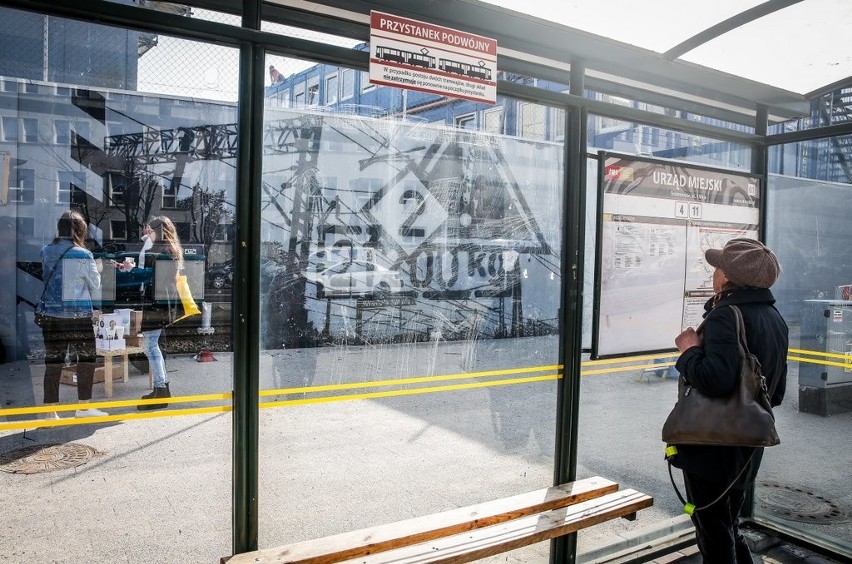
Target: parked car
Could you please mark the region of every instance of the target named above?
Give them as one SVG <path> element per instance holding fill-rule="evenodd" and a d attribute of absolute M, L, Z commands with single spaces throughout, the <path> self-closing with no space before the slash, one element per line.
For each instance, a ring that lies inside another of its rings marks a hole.
<path fill-rule="evenodd" d="M 206 276 L 208 286 L 217 289 L 221 289 L 231 287 L 233 282 L 234 264 L 233 258 L 220 263 L 217 263 L 208 267 Z"/>
<path fill-rule="evenodd" d="M 154 269 L 150 267 L 141 267 L 139 263 L 139 252 L 126 251 L 115 253 L 98 253 L 94 256 L 106 262 L 124 263 L 129 257 L 132 261 L 133 267 L 124 270 L 117 268 L 104 269 L 101 276 L 103 295 L 103 300 L 106 304 L 111 302 L 132 304 L 162 298 L 155 295 Z M 204 295 L 203 287 L 203 255 L 185 254 L 184 259 L 185 273 L 188 278 L 193 297 L 197 299 L 203 299 Z M 172 265 L 169 255 L 162 253 L 148 253 L 147 257 L 154 256 L 158 260 L 166 260 Z"/>
<path fill-rule="evenodd" d="M 317 297 L 334 296 L 363 296 L 367 295 L 380 296 L 392 293 L 399 293 L 402 289 L 402 282 L 398 273 L 368 261 L 355 260 L 338 263 L 317 273 L 305 272 L 305 278 L 317 284 Z"/>
<path fill-rule="evenodd" d="M 311 273 L 318 273 L 334 265 L 342 262 L 357 261 L 364 261 L 374 263 L 380 266 L 388 266 L 392 263 L 388 258 L 372 247 L 352 246 L 342 246 L 338 247 L 328 247 L 311 252 L 308 256 L 306 270 Z"/>

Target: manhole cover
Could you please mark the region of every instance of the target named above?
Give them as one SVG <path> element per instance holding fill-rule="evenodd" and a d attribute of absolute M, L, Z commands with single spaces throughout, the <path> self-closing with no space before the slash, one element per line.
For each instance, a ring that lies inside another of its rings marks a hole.
<path fill-rule="evenodd" d="M 32 474 L 77 467 L 86 463 L 96 456 L 102 456 L 100 452 L 88 446 L 76 443 L 68 443 L 66 444 L 44 444 L 25 447 L 13 450 L 0 455 L 0 470 L 10 473 Z"/>
<path fill-rule="evenodd" d="M 842 522 L 849 520 L 851 514 L 836 503 L 822 496 L 804 489 L 778 483 L 760 482 L 756 491 L 756 496 L 761 507 L 771 514 L 786 520 L 810 523 L 822 524 Z"/>

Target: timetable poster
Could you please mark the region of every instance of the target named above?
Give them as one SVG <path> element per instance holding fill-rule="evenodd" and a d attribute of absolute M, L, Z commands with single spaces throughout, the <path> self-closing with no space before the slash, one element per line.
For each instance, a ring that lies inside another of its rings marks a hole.
<path fill-rule="evenodd" d="M 674 338 L 686 327 L 697 327 L 701 322 L 706 301 L 713 295 L 712 282 L 713 267 L 705 263 L 704 252 L 710 248 L 721 248 L 730 239 L 736 237 L 758 238 L 761 183 L 759 177 L 728 171 L 600 152 L 599 183 L 599 219 L 593 351 L 594 358 L 674 349 Z"/>

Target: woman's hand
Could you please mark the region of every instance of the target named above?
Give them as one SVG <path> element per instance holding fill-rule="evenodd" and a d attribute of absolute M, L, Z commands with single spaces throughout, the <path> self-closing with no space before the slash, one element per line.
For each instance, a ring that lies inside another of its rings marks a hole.
<path fill-rule="evenodd" d="M 679 351 L 683 352 L 692 347 L 697 346 L 701 346 L 702 342 L 701 338 L 691 326 L 681 333 L 675 338 L 675 343 Z"/>

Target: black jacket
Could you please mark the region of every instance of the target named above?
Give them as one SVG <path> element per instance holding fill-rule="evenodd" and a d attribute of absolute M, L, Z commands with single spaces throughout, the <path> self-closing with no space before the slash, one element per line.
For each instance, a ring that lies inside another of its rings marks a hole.
<path fill-rule="evenodd" d="M 156 246 L 145 254 L 145 264 L 138 266 L 151 269 L 152 273 L 151 278 L 152 283 L 144 288 L 142 299 L 143 305 L 142 332 L 165 328 L 181 315 L 178 311 L 180 302 L 175 283 L 175 276 L 178 262 L 165 248 Z"/>
<path fill-rule="evenodd" d="M 768 390 L 774 390 L 770 399 L 773 406 L 779 405 L 783 400 L 786 388 L 788 341 L 788 327 L 774 305 L 775 299 L 769 289 L 738 288 L 724 294 L 714 306 L 712 298 L 705 305 L 705 319 L 701 330 L 702 346 L 689 348 L 681 354 L 676 363 L 676 368 L 689 384 L 709 396 L 724 396 L 732 394 L 738 385 L 740 359 L 734 314 L 728 305 L 737 305 L 742 312 L 749 350 L 759 359 Z M 751 467 L 738 481 L 737 487 L 745 488 L 757 472 L 763 449 L 733 447 L 678 445 L 678 454 L 671 460 L 675 466 L 708 480 L 729 484 L 746 463 L 752 451 L 756 451 Z"/>

